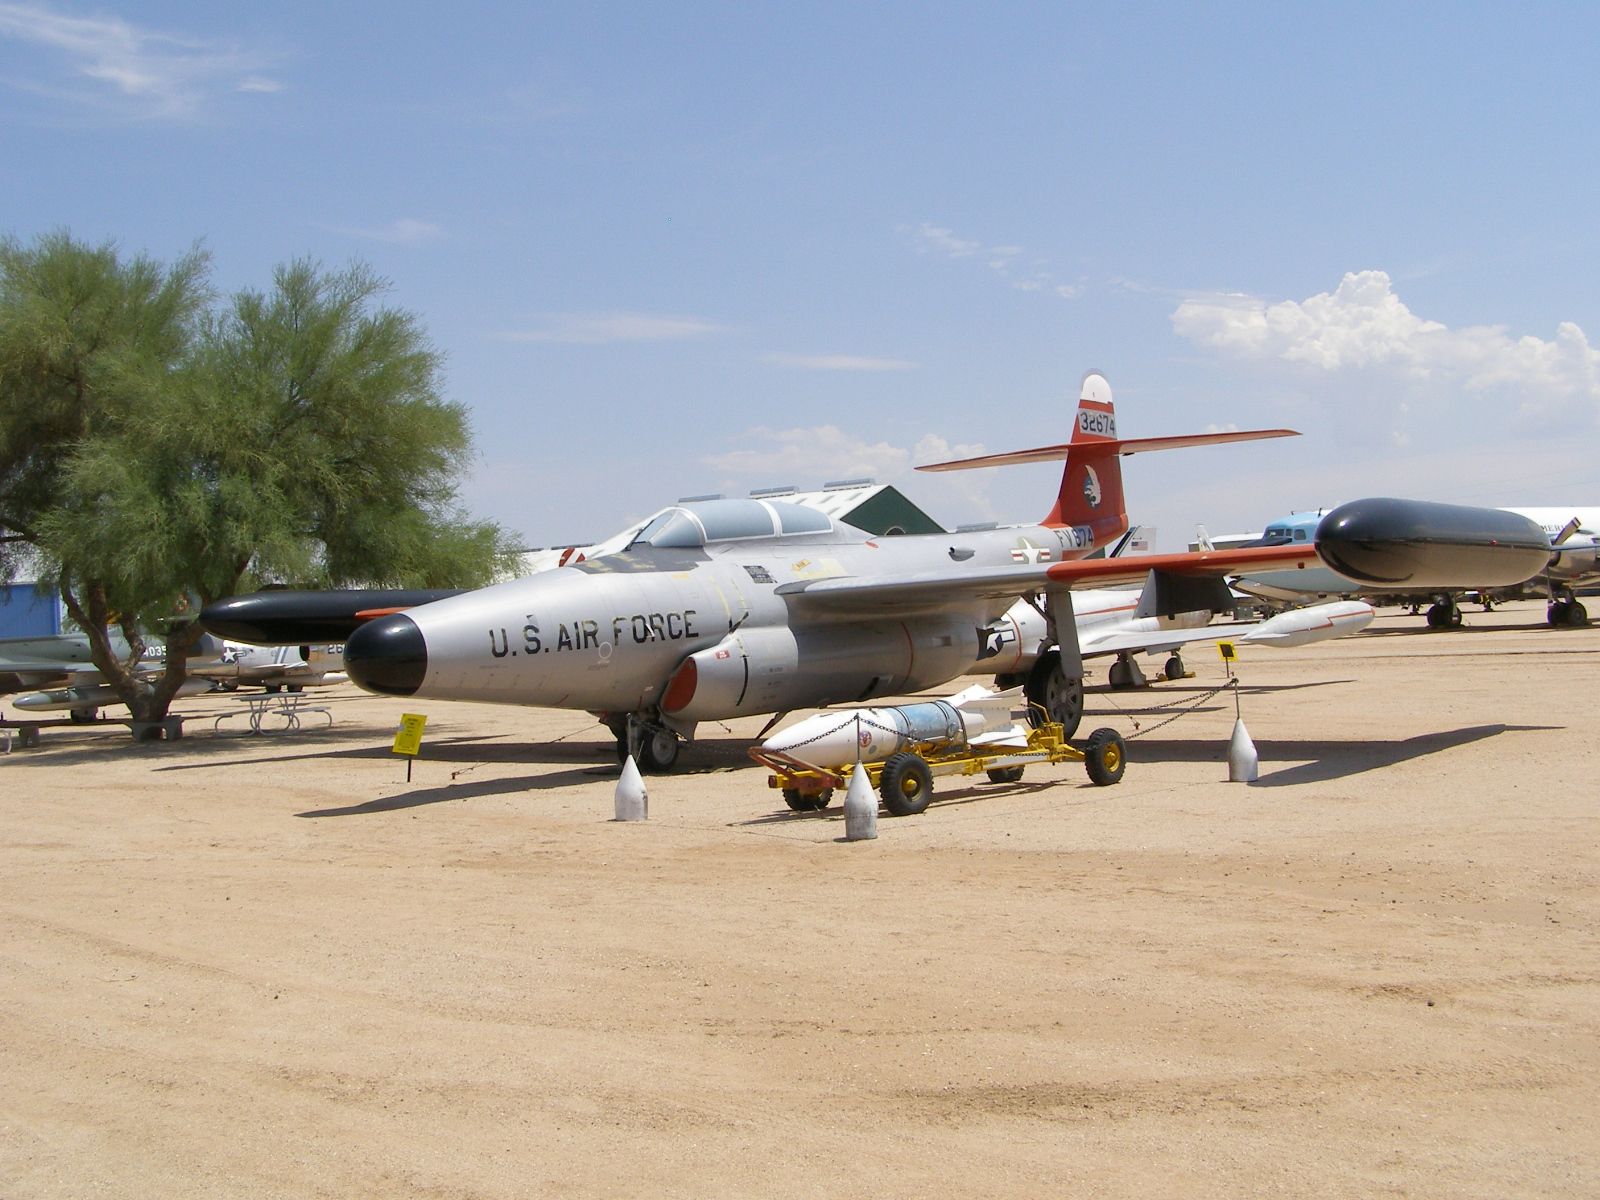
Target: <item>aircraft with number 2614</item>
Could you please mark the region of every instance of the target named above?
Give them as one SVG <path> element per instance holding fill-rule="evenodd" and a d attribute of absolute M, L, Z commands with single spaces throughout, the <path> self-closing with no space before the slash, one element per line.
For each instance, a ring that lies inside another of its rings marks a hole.
<path fill-rule="evenodd" d="M 1081 714 L 1083 665 L 1072 608 L 1072 590 L 1144 581 L 1156 615 L 1232 607 L 1224 577 L 1249 569 L 1330 563 L 1351 576 L 1405 572 L 1428 584 L 1525 578 L 1544 563 L 1549 543 L 1535 524 L 1491 510 L 1458 509 L 1449 540 L 1437 541 L 1404 500 L 1355 501 L 1328 515 L 1315 544 L 1099 559 L 1087 558 L 1127 529 L 1120 459 L 1125 455 L 1293 435 L 1283 429 L 1119 439 L 1110 386 L 1092 371 L 1084 379 L 1068 443 L 921 468 L 949 470 L 1064 460 L 1054 504 L 1040 523 L 944 534 L 876 537 L 807 507 L 758 498 L 687 502 L 662 510 L 622 551 L 464 593 L 271 591 L 219 601 L 202 612 L 202 625 L 217 635 L 264 645 L 345 640 L 345 669 L 361 688 L 382 695 L 556 707 L 594 712 L 645 770 L 667 770 L 699 723 L 913 693 L 970 673 L 993 673 L 1007 608 L 1024 597 L 1046 618 L 1053 647 L 1033 662 L 1024 686 L 1030 700 L 1072 730 Z"/>

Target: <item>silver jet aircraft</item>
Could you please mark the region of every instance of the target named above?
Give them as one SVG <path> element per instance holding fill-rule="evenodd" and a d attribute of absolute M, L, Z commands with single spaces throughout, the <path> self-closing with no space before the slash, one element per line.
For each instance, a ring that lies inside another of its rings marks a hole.
<path fill-rule="evenodd" d="M 648 771 L 669 769 L 698 723 L 918 692 L 971 672 L 989 673 L 1003 615 L 1019 597 L 1030 597 L 1049 622 L 1051 648 L 1034 663 L 1025 684 L 1030 699 L 1073 728 L 1081 711 L 1083 670 L 1072 612 L 1072 589 L 1155 578 L 1154 612 L 1172 614 L 1229 605 L 1223 575 L 1243 569 L 1318 561 L 1311 545 L 1084 561 L 1127 529 L 1119 457 L 1134 453 L 1291 435 L 1288 429 L 1119 440 L 1109 384 L 1093 371 L 1083 381 L 1071 439 L 1065 444 L 938 465 L 947 470 L 1049 460 L 1065 461 L 1055 502 L 1041 523 L 941 534 L 875 537 L 809 508 L 758 498 L 686 502 L 660 512 L 621 552 L 429 602 L 378 592 L 349 594 L 271 592 L 221 601 L 202 612 L 202 624 L 220 636 L 266 644 L 335 639 L 346 630 L 345 670 L 358 685 L 377 694 L 584 709 L 597 715 Z M 1342 568 L 1358 572 L 1376 552 L 1385 571 L 1409 555 L 1419 571 L 1451 572 L 1428 541 L 1397 548 L 1372 540 L 1383 529 L 1357 511 L 1343 511 Z M 1454 549 L 1480 560 L 1513 556 L 1518 545 L 1502 531 L 1492 543 Z"/>

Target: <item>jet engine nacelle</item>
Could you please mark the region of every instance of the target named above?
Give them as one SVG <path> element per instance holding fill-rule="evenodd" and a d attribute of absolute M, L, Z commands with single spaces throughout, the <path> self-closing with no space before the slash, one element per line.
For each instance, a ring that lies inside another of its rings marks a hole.
<path fill-rule="evenodd" d="M 976 658 L 978 631 L 971 622 L 945 619 L 915 622 L 888 622 L 803 628 L 798 632 L 787 625 L 740 629 L 684 660 L 670 678 L 659 706 L 666 716 L 692 722 L 782 711 L 905 693 L 941 683 L 961 673 Z"/>
<path fill-rule="evenodd" d="M 1560 545 L 1554 550 L 1550 570 L 1557 578 L 1575 578 L 1590 575 L 1600 570 L 1600 544 L 1593 540 L 1575 540 Z"/>

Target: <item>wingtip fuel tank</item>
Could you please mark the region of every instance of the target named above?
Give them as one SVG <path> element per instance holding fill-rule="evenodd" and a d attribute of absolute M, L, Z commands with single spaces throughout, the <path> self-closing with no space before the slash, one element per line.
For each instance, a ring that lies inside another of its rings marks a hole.
<path fill-rule="evenodd" d="M 1318 525 L 1315 536 L 1317 552 L 1333 569 L 1371 588 L 1419 590 L 1459 587 L 1503 587 L 1522 583 L 1543 571 L 1551 559 L 1550 543 L 1542 528 L 1529 518 L 1504 510 L 1390 498 L 1368 498 L 1343 504 L 1329 512 Z"/>
<path fill-rule="evenodd" d="M 1239 637 L 1238 641 L 1287 648 L 1306 645 L 1352 634 L 1364 629 L 1375 617 L 1375 609 L 1364 601 L 1349 600 L 1331 602 L 1283 612 L 1260 623 Z"/>

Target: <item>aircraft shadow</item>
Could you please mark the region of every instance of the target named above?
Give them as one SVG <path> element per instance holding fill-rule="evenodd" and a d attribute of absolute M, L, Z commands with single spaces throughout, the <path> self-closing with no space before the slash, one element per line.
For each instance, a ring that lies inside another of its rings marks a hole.
<path fill-rule="evenodd" d="M 1255 741 L 1261 773 L 1254 787 L 1285 787 L 1349 777 L 1465 746 L 1508 732 L 1555 731 L 1565 727 L 1493 724 L 1422 734 L 1396 742 L 1337 741 L 1318 739 L 1272 739 Z M 1227 762 L 1227 745 L 1216 742 L 1140 739 L 1129 744 L 1130 767 L 1136 771 L 1144 763 L 1181 762 Z M 1296 760 L 1298 764 L 1273 771 L 1268 766 L 1274 760 Z"/>
<path fill-rule="evenodd" d="M 957 808 L 1002 796 L 1027 796 L 1052 790 L 1071 782 L 1073 786 L 1094 787 L 1085 777 L 1076 781 L 1060 780 L 1025 781 L 1012 784 L 973 785 L 944 791 L 935 790 L 927 811 L 948 808 Z M 797 822 L 806 822 L 820 819 L 844 822 L 842 791 L 836 790 L 830 807 L 824 811 L 797 812 L 783 808 L 755 817 L 728 823 L 729 827 L 781 826 Z M 896 821 L 902 819 L 887 814 L 880 809 L 880 821 Z"/>
<path fill-rule="evenodd" d="M 1480 635 L 1504 632 L 1567 632 L 1575 628 L 1570 626 L 1550 626 L 1547 621 L 1541 620 L 1512 624 L 1474 625 L 1471 619 L 1478 614 L 1470 612 L 1464 614 L 1464 623 L 1460 626 L 1435 629 L 1427 626 L 1419 616 L 1417 627 L 1395 627 L 1379 629 L 1368 628 L 1359 634 L 1360 639 L 1444 635 Z"/>
<path fill-rule="evenodd" d="M 620 772 L 611 742 L 481 743 L 468 737 L 427 745 L 418 761 L 463 763 L 476 766 L 497 763 L 529 765 L 565 762 L 579 764 L 555 772 L 480 780 L 460 780 L 355 804 L 296 813 L 303 818 L 368 815 L 451 801 L 549 790 L 601 781 L 614 782 Z M 743 748 L 755 743 L 744 739 L 687 747 L 671 775 L 680 777 L 732 769 L 756 769 Z M 384 757 L 391 753 L 386 749 L 333 752 L 338 757 Z"/>
<path fill-rule="evenodd" d="M 580 784 L 595 778 L 596 768 L 582 768 L 546 774 L 457 782 L 376 798 L 356 804 L 300 812 L 293 815 L 300 818 L 318 818 L 368 815 L 397 811 L 432 804 L 538 791 Z"/>

